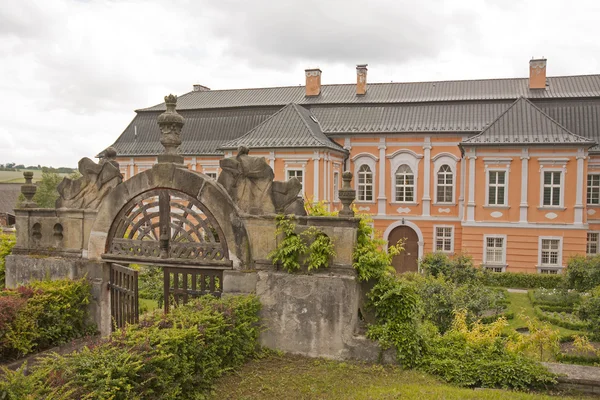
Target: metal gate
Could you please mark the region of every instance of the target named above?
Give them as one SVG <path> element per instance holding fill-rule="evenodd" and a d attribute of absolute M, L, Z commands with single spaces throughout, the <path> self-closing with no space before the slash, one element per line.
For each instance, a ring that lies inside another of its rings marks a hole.
<path fill-rule="evenodd" d="M 109 286 L 111 298 L 111 315 L 113 322 L 113 328 L 116 329 L 123 327 L 127 324 L 137 323 L 139 319 L 138 288 L 138 271 L 115 263 L 110 263 L 110 281 Z"/>
<path fill-rule="evenodd" d="M 191 298 L 198 297 L 203 295 L 210 294 L 217 297 L 221 297 L 223 286 L 223 269 L 212 269 L 164 267 L 164 309 L 167 313 L 172 300 L 175 305 L 184 304 Z"/>

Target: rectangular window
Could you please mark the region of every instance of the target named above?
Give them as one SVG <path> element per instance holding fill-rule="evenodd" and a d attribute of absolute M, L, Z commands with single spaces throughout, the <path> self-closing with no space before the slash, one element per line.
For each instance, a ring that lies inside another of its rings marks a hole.
<path fill-rule="evenodd" d="M 488 192 L 488 205 L 506 205 L 505 197 L 506 189 L 506 171 L 489 171 Z"/>
<path fill-rule="evenodd" d="M 560 267 L 561 260 L 560 259 L 560 239 L 541 239 L 541 266 L 545 266 Z"/>
<path fill-rule="evenodd" d="M 596 255 L 600 252 L 598 251 L 600 247 L 599 245 L 600 233 L 598 232 L 588 232 L 587 235 L 587 240 L 586 251 L 587 255 L 592 256 Z"/>
<path fill-rule="evenodd" d="M 543 174 L 543 206 L 561 206 L 561 171 L 545 171 Z"/>
<path fill-rule="evenodd" d="M 358 172 L 358 186 L 357 200 L 362 201 L 373 201 L 373 175 L 371 170 L 368 165 L 362 165 Z"/>
<path fill-rule="evenodd" d="M 289 180 L 295 177 L 296 178 L 299 180 L 302 185 L 302 189 L 303 187 L 303 170 L 297 169 L 295 170 L 288 170 L 287 173 L 287 180 Z"/>
<path fill-rule="evenodd" d="M 339 201 L 339 172 L 334 172 L 333 177 L 333 187 L 334 197 L 334 201 Z"/>
<path fill-rule="evenodd" d="M 486 264 L 504 264 L 504 237 L 486 237 Z"/>
<path fill-rule="evenodd" d="M 452 252 L 453 248 L 453 227 L 435 227 L 435 251 L 444 252 Z"/>
<path fill-rule="evenodd" d="M 540 271 L 541 274 L 558 274 L 558 270 L 556 269 L 541 268 Z"/>
<path fill-rule="evenodd" d="M 587 177 L 587 205 L 600 205 L 600 174 L 589 174 Z"/>
<path fill-rule="evenodd" d="M 215 172 L 208 172 L 204 174 L 211 178 L 216 180 L 217 178 L 217 173 Z"/>

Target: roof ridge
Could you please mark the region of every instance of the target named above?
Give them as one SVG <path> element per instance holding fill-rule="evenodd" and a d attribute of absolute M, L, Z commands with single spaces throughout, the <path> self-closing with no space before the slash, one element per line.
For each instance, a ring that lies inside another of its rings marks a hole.
<path fill-rule="evenodd" d="M 311 128 L 305 118 L 299 110 L 298 108 L 301 107 L 314 118 L 315 124 L 316 122 L 319 127 L 320 128 L 322 134 L 323 133 L 321 128 L 317 121 L 316 117 L 307 109 L 295 103 L 291 103 L 291 104 L 303 122 L 305 126 L 308 130 L 310 135 L 321 144 L 326 145 L 330 143 L 324 143 L 321 139 L 316 136 Z M 330 142 L 332 142 L 331 139 Z"/>
<path fill-rule="evenodd" d="M 521 98 L 524 98 L 520 95 L 511 105 L 496 118 L 488 124 L 485 127 L 479 134 L 470 137 L 466 139 L 463 143 L 471 141 L 471 140 L 479 137 L 482 135 L 501 118 L 510 110 L 514 107 Z"/>

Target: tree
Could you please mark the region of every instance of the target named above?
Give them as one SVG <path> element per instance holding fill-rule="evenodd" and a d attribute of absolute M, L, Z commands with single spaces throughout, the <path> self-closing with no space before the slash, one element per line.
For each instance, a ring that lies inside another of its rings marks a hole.
<path fill-rule="evenodd" d="M 57 189 L 58 184 L 64 179 L 56 173 L 52 172 L 42 172 L 42 179 L 37 184 L 37 191 L 32 200 L 41 208 L 55 208 L 55 203 L 59 196 Z M 17 207 L 21 207 L 26 198 L 21 194 L 18 199 L 17 203 Z"/>

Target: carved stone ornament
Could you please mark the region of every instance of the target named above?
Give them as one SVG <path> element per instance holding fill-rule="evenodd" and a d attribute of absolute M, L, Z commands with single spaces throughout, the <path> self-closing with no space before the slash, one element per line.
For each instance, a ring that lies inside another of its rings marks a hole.
<path fill-rule="evenodd" d="M 298 195 L 302 188 L 301 184 L 295 177 L 286 182 L 280 182 L 274 181 L 274 173 L 264 157 L 254 157 L 248 155 L 249 151 L 247 147 L 241 146 L 236 157 L 225 158 L 219 161 L 222 172 L 219 176 L 218 181 L 224 187 L 241 210 L 249 214 L 259 215 L 277 213 L 301 215 L 306 215 L 302 198 Z"/>
<path fill-rule="evenodd" d="M 37 204 L 32 200 L 37 190 L 37 186 L 32 183 L 33 173 L 32 171 L 23 171 L 23 175 L 25 179 L 25 184 L 21 186 L 21 192 L 24 196 L 26 200 L 25 201 L 22 206 L 25 208 L 36 208 Z"/>
<path fill-rule="evenodd" d="M 183 165 L 184 161 L 183 156 L 179 155 L 178 149 L 182 142 L 181 139 L 181 131 L 184 124 L 184 119 L 176 110 L 177 96 L 170 94 L 164 98 L 167 110 L 159 116 L 157 120 L 161 134 L 160 142 L 164 146 L 165 150 L 163 154 L 158 155 L 158 163 L 166 162 L 179 164 Z"/>
<path fill-rule="evenodd" d="M 343 185 L 339 191 L 338 196 L 343 207 L 339 212 L 339 216 L 344 217 L 354 217 L 354 212 L 350 206 L 356 197 L 356 192 L 351 186 L 352 176 L 353 178 L 352 172 L 347 171 L 342 174 Z"/>
<path fill-rule="evenodd" d="M 110 147 L 104 151 L 105 157 L 97 164 L 89 158 L 82 158 L 78 164 L 78 169 L 82 176 L 75 180 L 68 178 L 64 178 L 57 188 L 60 197 L 56 200 L 56 208 L 87 209 L 97 209 L 100 205 L 104 197 L 115 187 L 124 181 L 119 169 L 119 164 L 115 161 L 116 151 L 114 148 Z"/>

